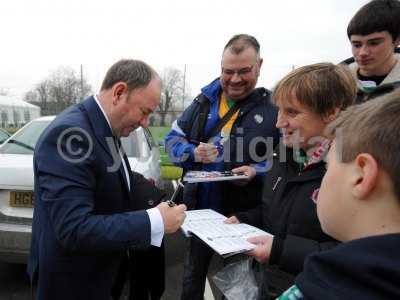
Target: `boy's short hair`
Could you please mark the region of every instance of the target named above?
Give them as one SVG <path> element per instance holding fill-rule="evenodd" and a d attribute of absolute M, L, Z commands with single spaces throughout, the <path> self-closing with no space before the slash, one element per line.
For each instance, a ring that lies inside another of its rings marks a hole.
<path fill-rule="evenodd" d="M 341 144 L 337 148 L 342 153 L 337 153 L 341 158 L 342 162 L 347 163 L 353 161 L 359 153 L 369 153 L 374 157 L 380 167 L 388 173 L 393 183 L 397 198 L 400 199 L 400 99 L 400 90 L 395 91 L 360 105 L 355 105 L 340 113 L 337 119 L 328 125 L 326 132 L 328 136 L 336 136 L 336 141 Z"/>
<path fill-rule="evenodd" d="M 337 108 L 344 109 L 354 103 L 357 91 L 357 88 L 355 80 L 349 71 L 343 66 L 330 63 L 318 63 L 301 67 L 294 70 L 280 80 L 274 89 L 272 98 L 275 103 L 291 99 L 295 96 L 300 103 L 319 115 L 327 115 L 331 113 Z"/>
<path fill-rule="evenodd" d="M 396 0 L 374 0 L 361 7 L 351 20 L 347 28 L 347 33 L 349 40 L 352 35 L 368 35 L 377 32 L 388 31 L 394 42 L 399 37 L 400 29 L 400 1 Z"/>

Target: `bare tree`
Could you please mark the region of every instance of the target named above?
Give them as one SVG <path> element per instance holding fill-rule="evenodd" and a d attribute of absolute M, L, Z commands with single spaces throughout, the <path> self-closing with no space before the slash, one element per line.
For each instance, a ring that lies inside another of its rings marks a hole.
<path fill-rule="evenodd" d="M 41 108 L 42 114 L 46 114 L 48 110 L 48 104 L 50 96 L 50 90 L 49 88 L 50 84 L 49 80 L 43 80 L 43 81 L 37 84 L 35 88 L 27 92 L 24 97 L 24 101 L 26 101 L 34 104 L 39 106 Z"/>
<path fill-rule="evenodd" d="M 159 113 L 161 118 L 160 125 L 165 127 L 165 121 L 167 113 L 169 112 L 178 110 L 180 108 L 179 104 L 183 103 L 183 96 L 184 77 L 182 72 L 178 69 L 171 67 L 169 67 L 164 69 L 161 75 L 163 83 L 161 99 L 159 106 Z"/>
<path fill-rule="evenodd" d="M 41 109 L 43 115 L 48 115 L 57 114 L 69 106 L 78 102 L 91 93 L 91 87 L 84 78 L 82 83 L 81 80 L 76 74 L 74 70 L 70 67 L 60 67 L 46 78 L 40 82 L 31 90 L 25 94 L 24 100 L 32 103 L 38 105 Z"/>

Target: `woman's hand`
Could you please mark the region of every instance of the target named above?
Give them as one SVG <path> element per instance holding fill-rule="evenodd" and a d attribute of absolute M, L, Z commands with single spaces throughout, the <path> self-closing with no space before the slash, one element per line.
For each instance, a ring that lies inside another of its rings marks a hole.
<path fill-rule="evenodd" d="M 256 245 L 256 248 L 248 252 L 246 252 L 246 255 L 253 257 L 260 263 L 264 263 L 268 262 L 271 252 L 273 241 L 273 236 L 266 235 L 264 236 L 258 236 L 250 238 L 246 240 L 251 243 Z"/>
<path fill-rule="evenodd" d="M 246 179 L 236 180 L 232 181 L 233 184 L 240 186 L 244 186 L 248 184 L 256 175 L 256 170 L 254 167 L 248 166 L 240 166 L 242 167 L 235 168 L 231 170 L 233 172 L 231 173 L 239 174 L 243 174 L 247 176 L 247 178 Z"/>
<path fill-rule="evenodd" d="M 240 222 L 237 218 L 236 216 L 232 216 L 224 220 L 224 223 L 227 224 L 239 224 Z"/>

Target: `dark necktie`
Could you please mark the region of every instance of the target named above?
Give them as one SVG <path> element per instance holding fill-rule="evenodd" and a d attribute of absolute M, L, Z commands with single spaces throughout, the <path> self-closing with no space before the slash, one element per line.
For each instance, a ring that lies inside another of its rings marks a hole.
<path fill-rule="evenodd" d="M 118 153 L 121 148 L 121 143 L 120 139 L 114 136 L 113 138 L 114 142 L 117 151 Z"/>
<path fill-rule="evenodd" d="M 129 169 L 130 167 L 129 162 L 124 151 L 122 153 L 121 167 L 122 174 L 125 181 L 125 182 L 129 188 L 131 184 L 127 184 L 131 180 L 126 177 L 128 172 L 128 177 L 129 175 Z M 116 148 L 117 153 L 119 158 L 121 158 L 120 151 L 123 150 L 120 138 L 118 138 L 114 136 L 114 138 L 113 138 Z M 125 172 L 124 163 L 127 170 L 127 173 Z"/>

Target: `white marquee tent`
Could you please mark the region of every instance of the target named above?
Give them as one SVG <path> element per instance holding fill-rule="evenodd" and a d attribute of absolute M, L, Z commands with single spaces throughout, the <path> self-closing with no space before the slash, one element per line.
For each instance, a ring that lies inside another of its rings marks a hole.
<path fill-rule="evenodd" d="M 20 127 L 30 121 L 39 117 L 40 117 L 40 109 L 39 107 L 21 100 L 16 99 L 11 96 L 5 95 L 0 95 L 0 127 L 9 127 L 11 126 L 16 127 Z"/>

